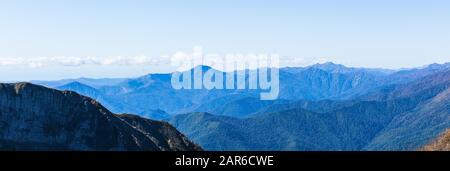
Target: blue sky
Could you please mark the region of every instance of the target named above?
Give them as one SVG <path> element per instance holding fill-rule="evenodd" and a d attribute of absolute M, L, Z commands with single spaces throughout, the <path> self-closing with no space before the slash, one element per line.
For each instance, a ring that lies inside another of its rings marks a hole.
<path fill-rule="evenodd" d="M 450 1 L 442 0 L 417 1 L 408 0 L 349 1 L 320 0 L 314 1 L 286 0 L 269 1 L 245 0 L 210 1 L 204 0 L 172 0 L 156 1 L 132 0 L 128 1 L 110 0 L 38 0 L 0 0 L 0 59 L 70 56 L 75 57 L 84 57 L 137 56 L 142 55 L 154 57 L 169 55 L 179 51 L 191 51 L 196 46 L 202 46 L 206 53 L 279 53 L 282 57 L 301 58 L 305 65 L 319 59 L 332 61 L 350 66 L 394 68 L 415 67 L 433 63 L 450 62 Z M 50 66 L 42 67 L 12 66 L 5 64 L 0 66 L 0 80 L 58 79 L 68 77 L 117 77 L 136 76 L 149 72 L 157 72 L 168 71 L 168 67 L 152 65 L 140 66 L 110 66 Z"/>

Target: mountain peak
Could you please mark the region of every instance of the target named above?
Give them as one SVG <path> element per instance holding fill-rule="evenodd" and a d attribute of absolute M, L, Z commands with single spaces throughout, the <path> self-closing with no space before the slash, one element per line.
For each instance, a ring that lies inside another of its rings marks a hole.
<path fill-rule="evenodd" d="M 67 84 L 63 85 L 66 86 L 81 86 L 86 87 L 84 86 L 88 87 L 88 85 L 86 85 L 77 81 L 72 81 L 74 82 L 71 82 Z"/>
<path fill-rule="evenodd" d="M 320 69 L 325 71 L 332 72 L 336 73 L 349 72 L 352 68 L 347 67 L 341 64 L 337 64 L 332 62 L 328 62 L 324 63 L 318 63 L 309 67 L 310 68 Z"/>
<path fill-rule="evenodd" d="M 202 69 L 203 71 L 207 71 L 214 68 L 210 67 L 212 66 L 203 65 L 199 65 L 193 68 L 194 69 Z"/>
<path fill-rule="evenodd" d="M 77 81 L 74 81 L 60 86 L 55 87 L 56 89 L 61 90 L 75 91 L 78 90 L 78 92 L 82 90 L 84 91 L 82 92 L 88 92 L 86 91 L 94 92 L 98 90 L 90 86 Z"/>
<path fill-rule="evenodd" d="M 366 68 L 352 67 L 348 67 L 344 65 L 331 62 L 325 62 L 327 63 L 318 64 L 320 63 L 311 66 L 307 68 L 313 68 L 322 70 L 333 73 L 339 73 L 343 74 L 352 73 L 367 73 L 378 76 L 390 74 L 396 71 L 392 70 L 379 68 Z"/>
<path fill-rule="evenodd" d="M 337 68 L 335 67 L 343 68 L 341 67 L 347 68 L 347 67 L 341 64 L 337 64 L 332 62 L 327 62 L 323 63 L 318 63 L 311 66 L 312 67 L 330 67 Z"/>
<path fill-rule="evenodd" d="M 318 63 L 315 65 L 340 65 L 342 64 L 337 64 L 330 61 L 328 62 L 322 63 Z"/>
<path fill-rule="evenodd" d="M 450 62 L 448 63 L 442 63 L 444 64 L 434 63 L 430 64 L 427 66 L 425 67 L 431 69 L 436 69 L 438 70 L 450 68 Z"/>

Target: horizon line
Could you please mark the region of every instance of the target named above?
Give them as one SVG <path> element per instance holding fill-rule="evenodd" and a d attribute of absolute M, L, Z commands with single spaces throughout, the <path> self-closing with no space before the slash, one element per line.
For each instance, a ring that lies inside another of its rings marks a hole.
<path fill-rule="evenodd" d="M 421 69 L 434 65 L 450 65 L 450 62 L 446 62 L 440 63 L 436 62 L 420 66 L 414 67 L 409 67 L 394 69 L 378 67 L 365 67 L 349 66 L 331 61 L 326 61 L 328 62 L 320 62 L 303 66 L 288 66 L 278 67 L 278 69 L 291 68 L 309 68 L 318 65 L 329 65 L 342 66 L 349 69 L 358 69 L 379 70 L 383 70 L 385 71 L 394 73 L 400 71 L 406 70 Z M 175 71 L 167 72 L 150 72 L 146 74 L 142 74 L 138 76 L 122 77 L 113 77 L 115 76 L 109 77 L 92 77 L 84 76 L 76 77 L 72 77 L 56 79 L 39 79 L 19 80 L 12 81 L 10 80 L 0 80 L 1 83 L 6 83 L 29 82 L 34 82 L 41 81 L 45 82 L 56 81 L 68 80 L 85 79 L 132 79 L 154 74 L 170 74 L 181 71 L 179 71 L 173 70 Z M 188 71 L 200 66 L 204 67 L 208 67 L 215 70 L 226 73 L 227 72 L 231 72 L 240 71 L 238 70 L 228 71 L 224 71 L 220 70 L 208 65 L 205 65 L 201 64 L 203 65 L 198 65 L 191 68 L 182 72 Z M 264 68 L 268 68 L 266 67 L 259 67 L 255 69 L 257 69 Z M 244 69 L 247 70 L 256 70 L 254 69 Z M 275 67 L 270 67 L 273 68 Z"/>

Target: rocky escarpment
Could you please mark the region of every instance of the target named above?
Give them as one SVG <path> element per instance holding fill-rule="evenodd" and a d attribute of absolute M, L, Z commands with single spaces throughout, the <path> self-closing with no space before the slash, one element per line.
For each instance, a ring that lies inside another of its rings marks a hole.
<path fill-rule="evenodd" d="M 435 140 L 431 143 L 423 147 L 421 150 L 426 151 L 450 151 L 450 129 L 448 129 L 443 133 Z"/>
<path fill-rule="evenodd" d="M 0 149 L 7 150 L 95 150 L 106 151 L 117 150 L 121 151 L 156 150 L 168 151 L 177 150 L 201 150 L 201 148 L 190 141 L 173 127 L 167 123 L 145 119 L 134 115 L 117 115 L 112 113 L 96 101 L 88 97 L 82 96 L 74 92 L 68 91 L 60 91 L 27 83 L 17 83 L 15 84 L 0 84 Z"/>

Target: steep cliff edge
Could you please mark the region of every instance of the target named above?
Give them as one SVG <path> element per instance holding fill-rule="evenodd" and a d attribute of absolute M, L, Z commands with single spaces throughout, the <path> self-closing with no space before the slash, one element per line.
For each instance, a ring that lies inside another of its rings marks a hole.
<path fill-rule="evenodd" d="M 95 100 L 70 91 L 60 91 L 27 83 L 17 83 L 15 84 L 0 84 L 0 149 L 7 150 L 81 150 L 120 151 L 158 150 L 167 151 L 185 150 L 189 151 L 200 150 L 202 149 L 190 141 L 173 127 L 167 123 L 145 119 L 134 115 L 117 115 L 112 113 Z"/>

